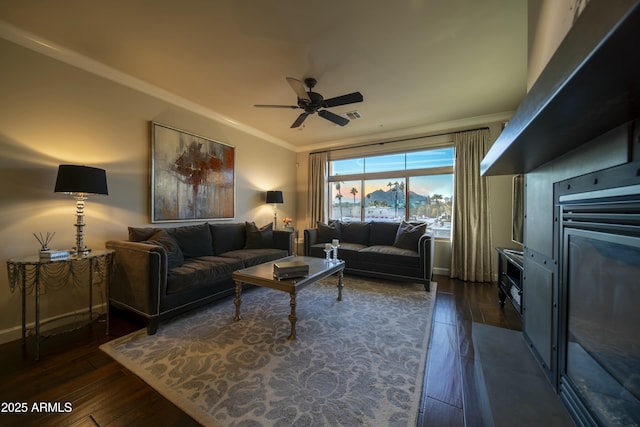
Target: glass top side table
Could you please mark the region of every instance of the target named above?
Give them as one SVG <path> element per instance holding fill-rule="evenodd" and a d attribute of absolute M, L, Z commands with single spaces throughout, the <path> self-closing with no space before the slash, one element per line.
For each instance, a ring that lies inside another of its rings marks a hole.
<path fill-rule="evenodd" d="M 42 326 L 40 316 L 40 301 L 43 285 L 47 291 L 56 291 L 70 285 L 88 285 L 89 302 L 86 321 L 75 323 L 76 328 L 97 320 L 93 312 L 93 291 L 94 285 L 104 284 L 105 301 L 107 306 L 105 315 L 106 327 L 106 334 L 109 335 L 109 287 L 112 273 L 114 250 L 93 250 L 86 255 L 72 256 L 64 260 L 41 260 L 39 255 L 34 255 L 9 259 L 7 265 L 9 285 L 12 293 L 18 288 L 21 292 L 22 314 L 22 340 L 25 347 L 27 335 L 32 329 L 35 336 L 35 360 L 39 360 L 42 334 Z M 35 320 L 33 328 L 27 328 L 26 319 L 27 315 L 26 294 L 35 294 Z M 72 316 L 77 316 L 79 313 L 74 313 L 55 318 L 56 321 Z"/>

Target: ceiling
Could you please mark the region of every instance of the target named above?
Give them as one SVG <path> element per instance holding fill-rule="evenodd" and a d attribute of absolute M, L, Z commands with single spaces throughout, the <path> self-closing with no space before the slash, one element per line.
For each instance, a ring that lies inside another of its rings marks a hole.
<path fill-rule="evenodd" d="M 506 119 L 525 96 L 527 67 L 527 0 L 339 0 L 327 1 L 283 0 L 1 0 L 0 19 L 13 26 L 158 87 L 187 100 L 236 126 L 298 151 L 432 133 L 445 130 L 457 130 Z M 289 128 L 302 110 L 254 108 L 254 104 L 296 105 L 296 96 L 285 77 L 314 77 L 319 81 L 313 90 L 329 98 L 356 91 L 363 93 L 364 102 L 330 108 L 337 115 L 356 110 L 362 116 L 342 128 L 314 114 L 298 129 Z"/>

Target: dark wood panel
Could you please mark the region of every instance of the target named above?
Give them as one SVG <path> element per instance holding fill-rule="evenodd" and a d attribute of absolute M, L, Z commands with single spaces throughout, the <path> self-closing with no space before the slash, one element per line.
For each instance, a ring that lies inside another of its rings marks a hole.
<path fill-rule="evenodd" d="M 482 412 L 481 403 L 477 395 L 475 355 L 472 337 L 473 322 L 481 323 L 521 330 L 521 319 L 510 305 L 500 309 L 497 284 L 464 282 L 446 277 L 438 276 L 437 298 L 434 316 L 434 323 L 428 358 L 428 367 L 424 385 L 425 395 L 422 409 L 424 412 L 418 425 L 425 426 L 455 425 L 482 426 Z"/>
<path fill-rule="evenodd" d="M 479 369 L 473 358 L 465 357 L 461 357 L 461 368 L 463 388 L 463 405 L 466 427 L 483 427 L 482 409 L 481 404 L 477 391 L 479 386 L 485 386 L 477 383 L 478 374 L 475 369 Z"/>
<path fill-rule="evenodd" d="M 446 324 L 455 325 L 457 321 L 457 316 L 456 303 L 454 295 L 448 293 L 440 292 L 437 295 L 436 301 L 434 309 L 434 317 L 433 321 Z"/>
<path fill-rule="evenodd" d="M 459 348 L 459 353 L 460 357 L 465 358 L 474 358 L 474 352 L 473 343 L 471 337 L 472 326 L 472 322 L 468 320 L 462 320 L 457 324 L 457 328 Z"/>
<path fill-rule="evenodd" d="M 424 427 L 460 427 L 465 426 L 464 415 L 461 409 L 444 403 L 435 399 L 428 398 L 425 407 L 425 413 L 429 415 L 426 420 L 421 424 Z"/>
<path fill-rule="evenodd" d="M 456 407 L 462 408 L 462 389 L 457 334 L 457 326 L 435 321 L 430 343 L 428 374 L 426 393 L 427 396 Z"/>
<path fill-rule="evenodd" d="M 110 339 L 125 335 L 144 326 L 114 310 L 112 315 L 111 334 L 108 338 L 105 334 L 105 325 L 99 323 L 87 328 L 47 339 L 42 345 L 40 361 L 33 361 L 33 343 L 29 341 L 25 353 L 20 340 L 0 345 L 0 401 L 26 402 L 31 405 L 35 402 L 71 402 L 73 410 L 67 413 L 0 414 L 0 425 L 13 426 L 37 425 L 42 426 L 85 425 L 148 425 L 149 421 L 155 419 L 157 425 L 199 425 L 194 420 L 100 350 L 99 345 Z"/>

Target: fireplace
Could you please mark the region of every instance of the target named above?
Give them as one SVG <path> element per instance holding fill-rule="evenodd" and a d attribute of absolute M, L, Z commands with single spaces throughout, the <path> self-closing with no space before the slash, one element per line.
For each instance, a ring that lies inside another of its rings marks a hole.
<path fill-rule="evenodd" d="M 481 163 L 481 175 L 525 174 L 525 191 L 523 335 L 552 385 L 560 395 L 578 425 L 640 425 L 640 388 L 638 374 L 640 370 L 640 279 L 640 139 L 640 57 L 637 46 L 640 33 L 640 0 L 609 1 L 590 0 L 549 61 L 509 122 Z"/>
<path fill-rule="evenodd" d="M 619 168 L 555 184 L 558 215 L 558 233 L 560 269 L 559 329 L 559 389 L 560 395 L 577 424 L 587 426 L 640 426 L 640 181 L 637 168 L 633 179 L 633 168 L 625 166 L 622 174 Z M 587 186 L 579 183 L 597 183 L 604 178 L 610 187 L 584 191 Z M 619 187 L 615 181 L 624 181 Z"/>

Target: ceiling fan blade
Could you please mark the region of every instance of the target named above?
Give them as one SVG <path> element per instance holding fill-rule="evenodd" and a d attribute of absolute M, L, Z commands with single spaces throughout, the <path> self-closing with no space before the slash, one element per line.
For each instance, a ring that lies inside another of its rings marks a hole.
<path fill-rule="evenodd" d="M 255 107 L 262 108 L 281 108 L 292 109 L 296 109 L 300 108 L 299 106 L 287 105 L 281 105 L 261 104 L 257 104 L 253 106 Z"/>
<path fill-rule="evenodd" d="M 301 113 L 291 126 L 291 128 L 296 128 L 300 126 L 304 121 L 309 114 L 305 112 L 303 113 Z"/>
<path fill-rule="evenodd" d="M 355 103 L 363 101 L 363 95 L 359 92 L 355 92 L 348 94 L 324 100 L 323 105 L 327 107 L 331 107 L 348 104 Z"/>
<path fill-rule="evenodd" d="M 318 111 L 318 115 L 332 122 L 341 126 L 344 126 L 349 123 L 349 120 L 343 117 L 333 113 L 327 110 L 320 110 L 322 111 Z"/>
<path fill-rule="evenodd" d="M 295 92 L 298 98 L 306 101 L 311 102 L 311 100 L 307 92 L 306 92 L 304 84 L 300 80 L 290 77 L 286 77 L 286 79 L 289 84 Z"/>

